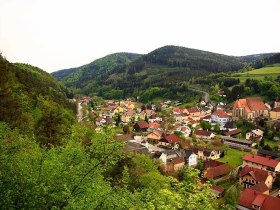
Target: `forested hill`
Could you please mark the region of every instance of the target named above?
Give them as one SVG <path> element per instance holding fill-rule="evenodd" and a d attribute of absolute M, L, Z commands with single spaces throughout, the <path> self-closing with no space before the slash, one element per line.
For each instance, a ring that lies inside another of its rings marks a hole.
<path fill-rule="evenodd" d="M 0 79 L 0 121 L 7 123 L 12 128 L 18 128 L 20 132 L 27 134 L 32 134 L 36 135 L 41 144 L 45 144 L 49 143 L 58 144 L 60 137 L 67 131 L 65 122 L 68 120 L 70 124 L 74 119 L 73 111 L 75 110 L 72 104 L 68 102 L 67 98 L 68 92 L 64 85 L 60 84 L 56 79 L 49 74 L 38 68 L 27 64 L 14 63 L 16 64 L 9 63 L 4 57 L 0 56 L 0 70 L 1 74 Z M 57 126 L 60 122 L 61 126 Z"/>
<path fill-rule="evenodd" d="M 71 88 L 75 93 L 88 94 L 96 94 L 106 98 L 120 98 L 130 96 L 143 96 L 148 89 L 158 87 L 145 95 L 160 95 L 167 98 L 174 97 L 178 99 L 190 94 L 180 94 L 188 92 L 185 83 L 194 77 L 219 72 L 237 71 L 243 68 L 245 63 L 250 63 L 252 66 L 259 65 L 266 61 L 273 62 L 270 58 L 274 56 L 275 60 L 280 60 L 278 54 L 264 54 L 238 57 L 230 56 L 199 50 L 175 46 L 167 46 L 157 49 L 143 56 L 132 54 L 113 54 L 97 60 L 87 65 L 73 69 L 64 70 L 53 73 L 53 75 L 65 83 L 67 87 Z"/>

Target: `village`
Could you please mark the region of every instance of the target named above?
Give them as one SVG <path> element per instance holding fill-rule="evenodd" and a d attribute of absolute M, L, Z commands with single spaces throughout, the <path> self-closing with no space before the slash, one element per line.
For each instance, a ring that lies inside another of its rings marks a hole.
<path fill-rule="evenodd" d="M 270 103 L 266 103 L 260 98 L 247 98 L 237 99 L 232 105 L 221 102 L 215 104 L 205 100 L 201 100 L 194 106 L 186 108 L 178 101 L 166 100 L 156 105 L 152 103 L 144 104 L 134 100 L 105 100 L 97 104 L 91 97 L 85 96 L 78 101 L 78 121 L 92 122 L 92 128 L 99 131 L 106 127 L 116 130 L 116 139 L 126 143 L 125 151 L 135 152 L 147 155 L 158 161 L 164 174 L 176 176 L 177 172 L 184 167 L 192 167 L 199 170 L 202 183 L 210 182 L 217 199 L 222 198 L 232 186 L 239 184 L 242 188 L 237 209 L 252 209 L 252 205 L 257 209 L 279 209 L 280 165 L 280 153 L 278 149 L 280 145 L 279 137 L 280 123 L 280 101 L 276 100 Z"/>

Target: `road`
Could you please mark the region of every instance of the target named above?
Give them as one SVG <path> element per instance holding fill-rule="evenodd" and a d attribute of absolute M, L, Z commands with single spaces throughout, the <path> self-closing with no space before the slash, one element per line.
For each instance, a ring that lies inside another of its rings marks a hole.
<path fill-rule="evenodd" d="M 210 102 L 210 98 L 209 93 L 202 90 L 190 87 L 189 88 L 189 89 L 199 92 L 203 93 L 204 95 L 204 101 L 206 102 Z"/>

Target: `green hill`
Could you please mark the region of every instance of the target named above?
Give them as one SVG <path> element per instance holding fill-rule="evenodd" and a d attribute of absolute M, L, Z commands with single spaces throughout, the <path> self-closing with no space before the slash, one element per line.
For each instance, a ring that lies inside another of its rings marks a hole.
<path fill-rule="evenodd" d="M 73 122 L 74 117 L 73 110 L 75 110 L 74 105 L 68 102 L 67 97 L 68 92 L 65 86 L 61 84 L 53 77 L 49 74 L 38 68 L 27 64 L 22 64 L 18 63 L 14 64 L 10 63 L 0 55 L 0 69 L 1 73 L 0 82 L 0 121 L 7 123 L 12 128 L 17 128 L 21 132 L 27 134 L 32 134 L 36 135 L 41 144 L 45 144 L 49 143 L 56 144 L 67 131 L 67 127 Z"/>
<path fill-rule="evenodd" d="M 97 60 L 87 65 L 73 69 L 64 70 L 53 73 L 54 76 L 63 81 L 66 86 L 72 89 L 75 93 L 82 94 L 96 94 L 105 98 L 122 98 L 130 96 L 136 97 L 139 96 L 142 101 L 146 101 L 151 98 L 160 97 L 182 100 L 195 95 L 192 91 L 187 88 L 187 82 L 198 76 L 207 75 L 211 73 L 238 71 L 243 68 L 245 63 L 249 63 L 252 65 L 260 65 L 260 60 L 264 60 L 276 54 L 264 54 L 238 57 L 230 56 L 199 50 L 175 46 L 166 46 L 155 50 L 145 55 L 118 54 L 113 54 Z"/>

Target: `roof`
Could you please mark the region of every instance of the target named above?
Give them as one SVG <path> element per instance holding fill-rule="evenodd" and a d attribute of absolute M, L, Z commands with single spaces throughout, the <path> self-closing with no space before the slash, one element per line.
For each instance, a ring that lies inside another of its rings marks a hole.
<path fill-rule="evenodd" d="M 263 131 L 259 129 L 254 129 L 256 130 L 252 130 L 251 132 L 259 136 L 263 136 L 264 131 L 263 133 Z"/>
<path fill-rule="evenodd" d="M 240 129 L 234 129 L 236 130 L 229 131 L 224 133 L 224 135 L 229 136 L 236 135 L 242 132 L 242 130 Z"/>
<path fill-rule="evenodd" d="M 234 138 L 227 136 L 222 136 L 222 138 L 221 136 L 222 140 L 228 141 L 226 140 L 231 141 L 233 141 L 237 143 L 239 143 L 252 144 L 253 142 L 248 140 L 238 139 L 239 138 Z"/>
<path fill-rule="evenodd" d="M 168 143 L 173 144 L 171 143 L 176 143 L 181 141 L 179 137 L 174 134 L 169 134 L 171 135 L 168 135 L 164 138 Z"/>
<path fill-rule="evenodd" d="M 250 189 L 255 190 L 259 192 L 263 192 L 261 193 L 268 191 L 269 189 L 265 183 L 266 182 L 259 182 L 259 183 L 251 187 L 250 188 Z"/>
<path fill-rule="evenodd" d="M 139 126 L 140 129 L 145 129 L 149 128 L 149 124 L 145 121 L 139 121 L 135 123 Z"/>
<path fill-rule="evenodd" d="M 174 107 L 173 112 L 180 113 L 184 113 L 185 111 L 185 109 L 181 108 L 177 108 L 179 107 L 175 108 Z"/>
<path fill-rule="evenodd" d="M 149 150 L 144 146 L 135 142 L 128 142 L 128 143 L 125 148 L 125 151 L 137 152 L 143 154 L 150 154 Z"/>
<path fill-rule="evenodd" d="M 215 115 L 219 117 L 220 118 L 229 118 L 229 115 L 224 111 L 220 109 L 216 110 L 212 115 Z"/>
<path fill-rule="evenodd" d="M 185 157 L 188 158 L 193 154 L 194 154 L 192 150 L 185 150 Z"/>
<path fill-rule="evenodd" d="M 182 128 L 181 126 L 181 131 L 184 132 L 188 130 L 192 130 L 187 126 L 183 126 Z"/>
<path fill-rule="evenodd" d="M 234 108 L 245 108 L 246 112 L 250 112 L 260 110 L 267 110 L 267 108 L 264 103 L 262 99 L 260 98 L 247 98 L 243 99 L 240 99 L 236 100 L 234 104 Z"/>
<path fill-rule="evenodd" d="M 273 210 L 280 209 L 280 200 L 279 198 L 264 194 L 255 190 L 248 188 L 241 193 L 241 195 L 239 201 L 239 205 L 247 208 L 251 209 L 253 204 L 257 205 L 261 205 L 261 209 L 259 210 Z"/>
<path fill-rule="evenodd" d="M 223 187 L 215 185 L 214 184 L 211 188 L 216 191 L 222 194 L 223 192 L 224 194 L 225 189 Z"/>
<path fill-rule="evenodd" d="M 223 163 L 215 160 L 209 159 L 211 160 L 206 160 L 204 163 L 204 167 L 205 169 L 210 168 L 216 167 L 225 164 Z"/>
<path fill-rule="evenodd" d="M 273 111 L 276 112 L 280 112 L 280 107 L 276 107 L 278 108 L 274 108 Z"/>
<path fill-rule="evenodd" d="M 172 158 L 171 163 L 175 164 L 174 165 L 178 164 L 183 163 L 185 162 L 183 158 L 181 157 L 174 157 L 176 158 Z"/>
<path fill-rule="evenodd" d="M 195 135 L 204 136 L 209 136 L 213 133 L 211 131 L 203 130 L 195 130 L 194 133 Z"/>
<path fill-rule="evenodd" d="M 149 128 L 156 129 L 160 128 L 160 124 L 156 123 L 149 123 Z"/>
<path fill-rule="evenodd" d="M 229 128 L 227 129 L 232 128 L 236 128 L 236 126 L 234 122 L 233 121 L 229 121 L 225 123 L 224 128 Z"/>
<path fill-rule="evenodd" d="M 198 108 L 196 107 L 191 107 L 193 108 L 188 108 L 187 110 L 190 114 L 193 113 L 200 112 Z"/>
<path fill-rule="evenodd" d="M 250 175 L 252 178 L 258 182 L 262 182 L 266 181 L 266 180 L 269 175 L 268 171 L 267 171 L 260 169 L 252 167 L 250 167 L 246 165 L 239 173 L 239 176 L 242 177 L 246 175 Z"/>
<path fill-rule="evenodd" d="M 259 156 L 257 155 L 246 154 L 243 156 L 243 160 L 255 163 L 260 165 L 269 166 L 267 167 L 275 168 L 279 163 L 279 161 L 271 159 L 271 158 Z"/>
<path fill-rule="evenodd" d="M 280 157 L 280 153 L 276 151 L 272 151 L 261 149 L 258 150 L 258 155 L 269 156 L 273 158 L 279 158 Z"/>
<path fill-rule="evenodd" d="M 230 165 L 225 163 L 223 164 L 222 165 L 211 168 L 206 169 L 206 175 L 205 175 L 207 179 L 214 179 L 214 178 L 226 175 L 231 171 L 231 167 L 229 166 Z"/>

